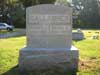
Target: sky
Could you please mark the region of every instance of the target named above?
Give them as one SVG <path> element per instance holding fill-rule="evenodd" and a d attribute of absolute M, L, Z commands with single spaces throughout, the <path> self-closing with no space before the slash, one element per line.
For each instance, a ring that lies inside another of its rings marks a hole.
<path fill-rule="evenodd" d="M 66 1 L 72 2 L 72 0 L 68 0 Z"/>

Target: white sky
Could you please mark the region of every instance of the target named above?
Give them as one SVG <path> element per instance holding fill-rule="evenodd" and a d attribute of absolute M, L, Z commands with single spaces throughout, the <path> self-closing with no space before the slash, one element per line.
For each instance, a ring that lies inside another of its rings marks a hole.
<path fill-rule="evenodd" d="M 68 0 L 66 1 L 72 2 L 72 0 Z"/>

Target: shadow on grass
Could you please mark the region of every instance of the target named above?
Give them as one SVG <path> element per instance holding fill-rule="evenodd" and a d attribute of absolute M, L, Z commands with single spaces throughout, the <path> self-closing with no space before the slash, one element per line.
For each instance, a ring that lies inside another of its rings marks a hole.
<path fill-rule="evenodd" d="M 25 37 L 27 35 L 20 35 L 16 36 L 8 37 L 9 38 L 14 38 Z"/>
<path fill-rule="evenodd" d="M 55 70 L 56 74 L 51 72 L 51 73 L 48 72 L 47 74 L 44 70 L 45 73 L 41 73 L 40 71 L 36 72 L 35 71 L 29 72 L 28 72 L 24 70 L 25 71 L 20 71 L 18 67 L 18 65 L 12 68 L 8 71 L 0 75 L 77 75 L 76 72 L 77 71 L 67 71 L 63 73 L 62 73 L 59 71 L 60 72 L 56 71 Z"/>
<path fill-rule="evenodd" d="M 0 37 L 0 39 L 5 39 L 14 38 L 25 37 L 25 35 L 17 35 L 19 36 L 15 36 L 7 37 Z"/>
<path fill-rule="evenodd" d="M 16 66 L 12 68 L 8 71 L 0 75 L 19 75 L 19 71 L 18 66 L 17 64 Z"/>
<path fill-rule="evenodd" d="M 1 32 L 3 33 L 0 32 L 0 39 L 8 38 L 19 37 L 27 35 L 26 34 L 22 32 L 16 32 L 12 31 L 14 32 L 9 32 L 5 33 Z"/>
<path fill-rule="evenodd" d="M 16 65 L 16 66 L 12 68 L 6 72 L 0 75 L 29 75 L 25 72 L 20 72 L 19 67 L 18 69 L 18 65 Z"/>
<path fill-rule="evenodd" d="M 74 39 L 72 40 L 78 42 L 79 41 L 86 40 L 86 38 L 82 39 Z"/>

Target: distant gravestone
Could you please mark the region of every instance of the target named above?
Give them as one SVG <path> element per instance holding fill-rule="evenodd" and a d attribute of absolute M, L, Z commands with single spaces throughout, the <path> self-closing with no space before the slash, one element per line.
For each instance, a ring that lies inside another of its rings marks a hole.
<path fill-rule="evenodd" d="M 92 34 L 92 39 L 99 39 L 99 34 L 94 34 L 93 36 Z"/>
<path fill-rule="evenodd" d="M 77 32 L 80 32 L 78 33 L 82 32 L 80 28 L 79 29 L 78 27 Z"/>
<path fill-rule="evenodd" d="M 75 40 L 83 40 L 84 38 L 84 34 L 80 28 L 79 29 L 78 27 L 77 32 L 73 32 L 72 35 L 72 39 Z"/>
<path fill-rule="evenodd" d="M 39 5 L 27 8 L 26 11 L 26 30 L 27 42 L 27 46 L 24 48 L 20 50 L 19 62 L 19 66 L 21 70 L 25 70 L 25 69 L 30 71 L 31 70 L 39 70 L 55 68 L 56 67 L 65 69 L 63 68 L 66 68 L 77 69 L 78 59 L 78 52 L 76 48 L 71 45 L 72 37 L 72 12 L 71 8 L 64 6 L 55 5 L 49 4 L 45 4 L 43 5 Z"/>

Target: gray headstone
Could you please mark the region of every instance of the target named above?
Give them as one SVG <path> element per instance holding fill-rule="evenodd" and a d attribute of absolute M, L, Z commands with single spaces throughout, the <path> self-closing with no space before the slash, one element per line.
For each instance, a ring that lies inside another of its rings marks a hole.
<path fill-rule="evenodd" d="M 92 39 L 99 39 L 99 34 L 94 34 L 93 36 L 92 34 Z"/>
<path fill-rule="evenodd" d="M 80 28 L 78 28 L 77 31 L 79 33 L 81 33 L 82 32 Z"/>
<path fill-rule="evenodd" d="M 46 5 L 39 5 L 27 8 L 26 13 L 26 26 L 27 32 L 26 30 L 27 40 L 27 47 L 32 48 L 54 48 L 52 49 L 59 48 L 65 48 L 69 49 L 71 48 L 72 32 L 72 9 L 68 8 L 70 7 L 55 5 L 48 4 Z"/>
<path fill-rule="evenodd" d="M 27 46 L 21 49 L 19 53 L 19 66 L 20 70 L 24 72 L 27 71 L 32 72 L 33 72 L 33 75 L 51 75 L 52 74 L 48 72 L 53 72 L 52 75 L 57 75 L 55 74 L 59 73 L 59 75 L 63 75 L 64 71 L 71 69 L 77 70 L 78 62 L 78 52 L 77 48 L 76 48 L 71 45 L 72 37 L 72 9 L 66 6 L 57 5 L 49 4 L 45 4 L 43 5 L 38 5 L 31 7 L 30 7 L 26 9 L 26 28 L 27 42 Z M 46 69 L 47 73 L 45 72 L 44 72 Z M 58 72 L 60 71 L 61 73 Z M 37 73 L 39 74 L 34 74 Z M 42 72 L 44 73 L 41 73 Z"/>

